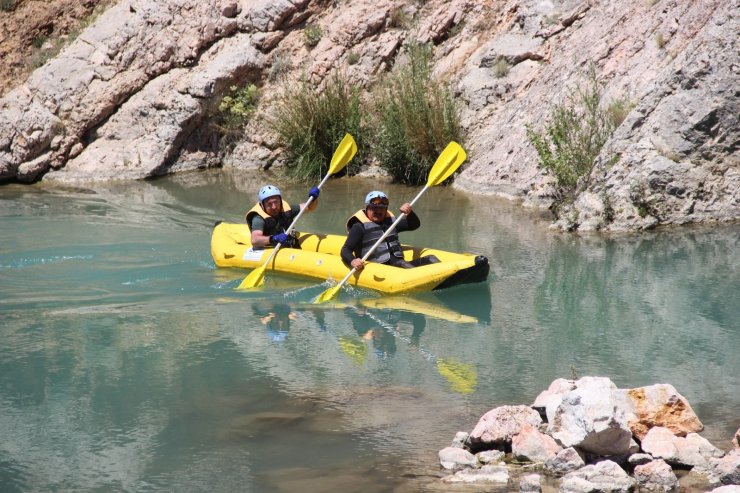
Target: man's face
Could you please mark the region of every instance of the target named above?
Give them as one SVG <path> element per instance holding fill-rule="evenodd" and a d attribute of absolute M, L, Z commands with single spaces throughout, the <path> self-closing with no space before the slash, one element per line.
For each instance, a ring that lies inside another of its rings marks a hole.
<path fill-rule="evenodd" d="M 282 201 L 280 196 L 274 196 L 268 198 L 263 201 L 263 207 L 266 213 L 272 217 L 277 218 L 281 211 Z"/>
<path fill-rule="evenodd" d="M 387 212 L 389 202 L 385 199 L 376 198 L 371 201 L 368 205 L 366 209 L 366 214 L 370 220 L 376 223 L 380 223 L 385 219 Z"/>

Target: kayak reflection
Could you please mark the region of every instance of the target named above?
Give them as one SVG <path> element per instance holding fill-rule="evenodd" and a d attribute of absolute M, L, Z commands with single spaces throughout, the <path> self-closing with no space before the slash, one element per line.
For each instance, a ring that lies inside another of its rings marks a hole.
<path fill-rule="evenodd" d="M 409 311 L 409 307 L 430 309 L 428 304 L 411 303 L 404 305 L 407 309 L 393 309 L 384 304 L 384 308 L 372 308 L 374 300 L 358 300 L 353 304 L 332 305 L 326 306 L 298 303 L 255 300 L 252 305 L 252 310 L 259 323 L 265 327 L 270 343 L 287 344 L 289 340 L 292 347 L 303 346 L 307 337 L 312 339 L 321 332 L 325 340 L 333 340 L 338 348 L 352 363 L 368 370 L 376 366 L 370 361 L 385 364 L 399 352 L 415 353 L 423 357 L 446 381 L 452 391 L 462 394 L 474 393 L 477 385 L 477 370 L 473 364 L 458 361 L 453 357 L 439 356 L 423 346 L 422 339 L 430 319 L 425 313 Z M 290 335 L 291 328 L 295 325 L 301 329 L 294 339 Z M 457 313 L 453 317 L 458 320 L 464 315 Z M 440 312 L 435 312 L 438 318 Z"/>
<path fill-rule="evenodd" d="M 413 295 L 388 296 L 358 299 L 356 303 L 363 307 L 378 310 L 391 310 L 418 314 L 437 319 L 462 324 L 490 324 L 491 318 L 491 298 L 490 287 L 488 283 L 449 289 L 443 292 L 418 293 Z"/>

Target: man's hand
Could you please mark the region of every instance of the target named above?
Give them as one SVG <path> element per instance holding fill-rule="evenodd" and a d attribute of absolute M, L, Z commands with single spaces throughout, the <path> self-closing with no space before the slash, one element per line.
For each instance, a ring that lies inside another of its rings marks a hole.
<path fill-rule="evenodd" d="M 407 215 L 411 214 L 412 210 L 411 204 L 407 203 L 402 204 L 399 209 L 403 214 Z"/>
<path fill-rule="evenodd" d="M 356 258 L 352 260 L 350 264 L 354 269 L 358 271 L 363 269 L 364 267 L 364 263 L 362 259 L 360 258 Z"/>
<path fill-rule="evenodd" d="M 271 241 L 275 244 L 279 244 L 285 247 L 290 247 L 293 241 L 293 237 L 285 233 L 280 233 L 271 236 Z"/>

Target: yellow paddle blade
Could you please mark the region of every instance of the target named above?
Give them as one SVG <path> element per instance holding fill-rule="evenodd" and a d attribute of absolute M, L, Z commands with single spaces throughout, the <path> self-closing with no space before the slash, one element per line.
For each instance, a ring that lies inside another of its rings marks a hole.
<path fill-rule="evenodd" d="M 318 304 L 326 302 L 331 300 L 335 298 L 338 293 L 343 285 L 339 284 L 326 290 L 319 295 L 313 302 L 313 304 Z"/>
<path fill-rule="evenodd" d="M 450 384 L 453 391 L 463 394 L 468 394 L 473 392 L 477 384 L 477 373 L 475 369 L 472 365 L 449 360 L 438 359 L 437 364 L 437 368 L 440 374 L 447 379 Z"/>
<path fill-rule="evenodd" d="M 244 279 L 236 289 L 241 290 L 249 289 L 260 286 L 264 284 L 264 279 L 265 265 L 256 268 L 247 275 Z"/>
<path fill-rule="evenodd" d="M 352 339 L 342 336 L 339 339 L 339 345 L 343 352 L 348 356 L 356 363 L 361 365 L 365 362 L 368 352 L 368 346 L 363 342 Z"/>
<path fill-rule="evenodd" d="M 353 136 L 347 133 L 338 146 L 334 154 L 328 171 L 328 175 L 332 175 L 342 170 L 354 156 L 357 151 L 357 146 Z"/>
<path fill-rule="evenodd" d="M 466 153 L 462 147 L 457 143 L 452 140 L 447 146 L 440 155 L 430 171 L 427 184 L 429 187 L 437 185 L 441 183 L 455 172 L 466 159 Z"/>

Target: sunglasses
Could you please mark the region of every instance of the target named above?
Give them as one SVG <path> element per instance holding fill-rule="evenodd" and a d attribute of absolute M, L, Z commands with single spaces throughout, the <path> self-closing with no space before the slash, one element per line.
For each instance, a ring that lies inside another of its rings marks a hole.
<path fill-rule="evenodd" d="M 379 204 L 371 203 L 369 205 L 368 203 L 368 208 L 378 210 L 384 210 L 388 208 L 388 204 L 384 204 L 380 203 Z"/>

